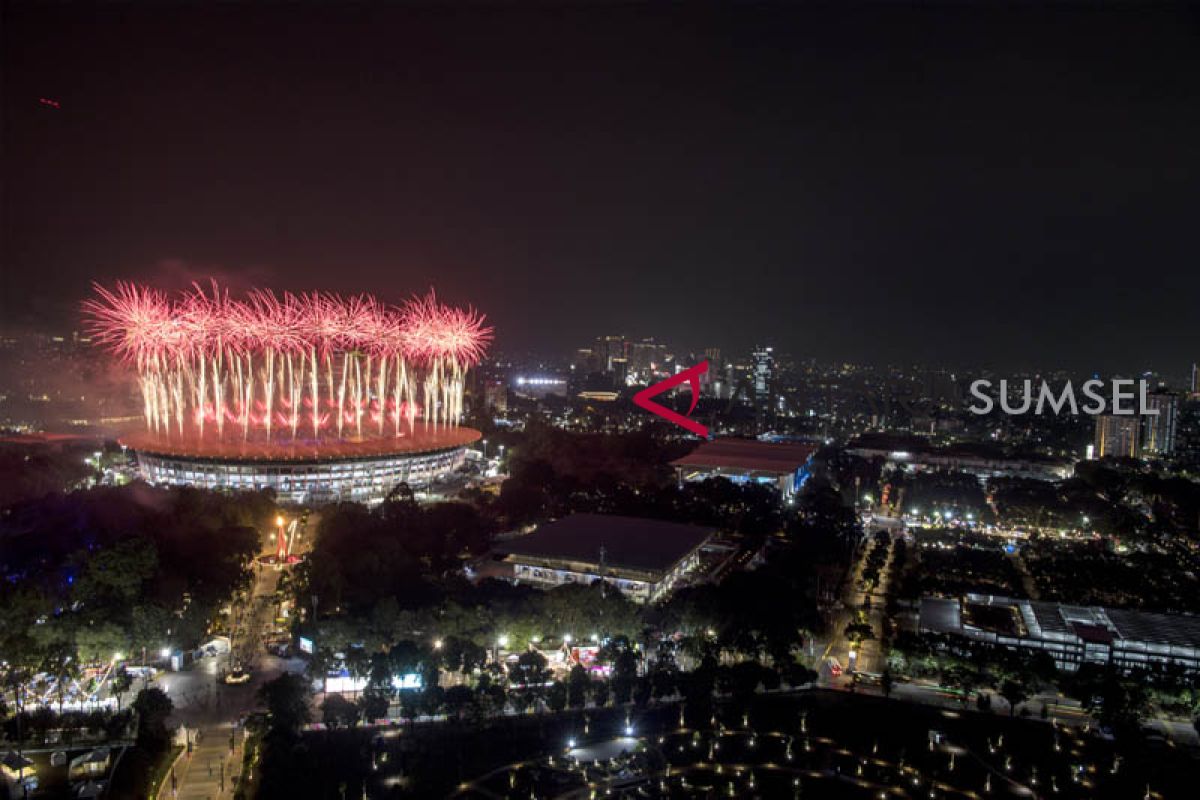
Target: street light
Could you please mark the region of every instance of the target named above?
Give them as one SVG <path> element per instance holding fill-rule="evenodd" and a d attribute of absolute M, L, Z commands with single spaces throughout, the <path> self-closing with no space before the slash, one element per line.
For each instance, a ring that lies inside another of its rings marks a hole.
<path fill-rule="evenodd" d="M 569 644 L 572 640 L 572 638 L 571 634 L 567 633 L 568 634 L 564 634 L 563 639 L 564 643 L 565 643 Z"/>
<path fill-rule="evenodd" d="M 283 515 L 277 515 L 276 520 L 276 527 L 283 527 L 285 521 Z"/>
<path fill-rule="evenodd" d="M 443 645 L 443 640 L 437 639 L 433 642 L 433 646 L 435 650 L 440 650 Z"/>
<path fill-rule="evenodd" d="M 171 651 L 169 647 L 163 647 L 160 651 L 160 656 L 165 659 L 165 658 L 169 657 Z"/>
<path fill-rule="evenodd" d="M 506 635 L 501 635 L 498 640 L 498 643 L 501 648 L 507 648 L 509 641 L 509 637 Z"/>

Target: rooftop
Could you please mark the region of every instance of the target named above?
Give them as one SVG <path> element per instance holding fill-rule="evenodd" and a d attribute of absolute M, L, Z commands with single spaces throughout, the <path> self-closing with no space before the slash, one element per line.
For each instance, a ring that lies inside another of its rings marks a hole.
<path fill-rule="evenodd" d="M 419 420 L 415 427 L 399 436 L 370 434 L 360 439 L 351 438 L 314 440 L 303 438 L 303 427 L 299 438 L 264 441 L 254 439 L 244 440 L 236 433 L 229 433 L 224 440 L 218 440 L 214 428 L 212 438 L 204 439 L 189 435 L 179 436 L 157 435 L 142 431 L 119 436 L 120 443 L 136 451 L 158 456 L 197 460 L 214 460 L 236 462 L 312 462 L 414 455 L 467 446 L 482 438 L 480 432 L 466 427 L 427 427 Z"/>
<path fill-rule="evenodd" d="M 847 450 L 885 451 L 892 453 L 906 453 L 913 455 L 963 459 L 977 459 L 999 461 L 1016 461 L 1051 464 L 1067 463 L 1062 459 L 1031 451 L 1019 451 L 989 442 L 959 442 L 943 445 L 937 445 L 922 437 L 902 434 L 882 433 L 865 433 L 848 442 Z"/>
<path fill-rule="evenodd" d="M 686 456 L 671 462 L 675 467 L 721 468 L 783 475 L 793 473 L 805 465 L 814 452 L 818 449 L 818 445 L 811 443 L 773 443 L 750 439 L 725 438 L 704 442 Z"/>
<path fill-rule="evenodd" d="M 598 564 L 602 546 L 606 565 L 610 567 L 664 573 L 715 534 L 715 529 L 650 519 L 598 514 L 575 514 L 541 526 L 532 533 L 497 545 L 497 552 L 514 555 Z"/>
<path fill-rule="evenodd" d="M 1115 640 L 1181 647 L 1200 648 L 1200 617 L 1064 604 L 994 596 L 968 595 L 968 601 L 985 605 L 1013 607 L 1029 625 L 1031 637 L 1077 638 L 1089 642 L 1110 642 Z M 923 597 L 920 602 L 919 623 L 922 629 L 947 633 L 961 633 L 963 628 L 961 613 L 961 599 L 954 598 Z"/>

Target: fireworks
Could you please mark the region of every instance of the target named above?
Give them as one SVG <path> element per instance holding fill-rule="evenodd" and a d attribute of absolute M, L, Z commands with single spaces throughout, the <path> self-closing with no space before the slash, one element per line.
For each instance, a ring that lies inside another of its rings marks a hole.
<path fill-rule="evenodd" d="M 466 370 L 481 359 L 493 333 L 476 311 L 443 305 L 432 292 L 395 307 L 365 295 L 349 297 L 317 293 L 296 295 L 255 289 L 243 300 L 234 299 L 214 283 L 208 292 L 198 286 L 177 296 L 129 283 L 119 283 L 112 291 L 96 284 L 97 297 L 83 304 L 92 337 L 137 369 L 147 428 L 164 436 L 299 438 L 402 436 L 421 420 L 425 426 L 455 426 L 461 421 Z"/>

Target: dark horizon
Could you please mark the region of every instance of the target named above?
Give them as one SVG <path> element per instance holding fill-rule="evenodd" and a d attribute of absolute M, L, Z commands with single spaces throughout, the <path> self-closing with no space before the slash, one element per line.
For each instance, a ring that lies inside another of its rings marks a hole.
<path fill-rule="evenodd" d="M 863 363 L 916 363 L 1182 374 L 1200 351 L 1189 313 L 1200 290 L 1194 219 L 1200 196 L 1200 17 L 1194 9 L 936 7 L 923 9 L 578 6 L 242 7 L 154 9 L 136 4 L 37 8 L 10 2 L 4 10 L 3 316 L 7 323 L 69 324 L 94 280 L 138 279 L 173 288 L 212 274 L 238 286 L 373 293 L 394 301 L 433 286 L 450 302 L 474 304 L 495 324 L 499 351 L 567 352 L 609 332 L 654 337 L 681 347 L 742 351 L 766 341 L 795 356 Z"/>

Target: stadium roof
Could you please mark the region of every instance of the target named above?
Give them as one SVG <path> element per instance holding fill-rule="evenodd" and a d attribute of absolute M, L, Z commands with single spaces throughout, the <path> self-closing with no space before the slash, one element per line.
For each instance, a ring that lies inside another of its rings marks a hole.
<path fill-rule="evenodd" d="M 814 452 L 818 449 L 818 445 L 811 443 L 773 443 L 750 439 L 724 438 L 702 443 L 688 455 L 671 462 L 675 467 L 712 468 L 783 475 L 793 473 L 805 465 Z"/>
<path fill-rule="evenodd" d="M 597 564 L 603 546 L 605 565 L 617 569 L 628 569 L 652 572 L 665 572 L 701 545 L 715 533 L 715 529 L 650 519 L 598 514 L 575 514 L 541 526 L 531 534 L 499 544 L 496 551 L 512 555 Z"/>

